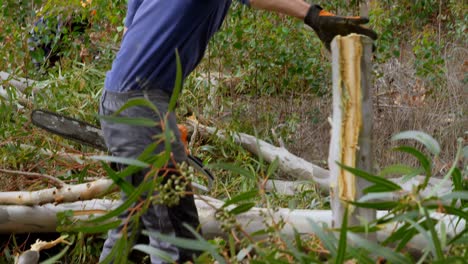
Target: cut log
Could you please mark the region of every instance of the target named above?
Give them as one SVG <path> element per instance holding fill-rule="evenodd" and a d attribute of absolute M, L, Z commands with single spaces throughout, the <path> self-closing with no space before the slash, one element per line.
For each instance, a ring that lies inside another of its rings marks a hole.
<path fill-rule="evenodd" d="M 57 213 L 69 210 L 75 212 L 75 220 L 80 220 L 88 219 L 90 215 L 97 216 L 115 208 L 119 205 L 119 202 L 110 200 L 91 200 L 71 203 L 65 203 L 56 205 L 52 204 L 46 204 L 39 206 L 24 206 L 12 205 L 8 206 L 0 205 L 0 233 L 28 233 L 55 232 L 57 225 Z M 281 230 L 282 234 L 292 237 L 294 234 L 294 229 L 303 235 L 308 235 L 313 234 L 313 229 L 309 221 L 314 221 L 320 225 L 331 226 L 332 214 L 330 210 L 293 210 L 282 208 L 273 210 L 262 208 L 252 208 L 251 210 L 236 217 L 238 223 L 243 230 L 250 234 L 255 232 L 272 226 L 272 223 L 278 223 L 282 220 L 285 224 Z M 203 233 L 206 238 L 212 238 L 216 236 L 224 237 L 226 234 L 221 228 L 221 224 L 215 217 L 217 209 L 223 205 L 223 202 L 210 197 L 202 196 L 196 198 L 196 204 L 198 211 Z M 462 219 L 457 225 L 458 218 L 448 215 L 433 213 L 431 216 L 435 219 L 440 220 L 445 226 L 448 236 L 452 237 L 464 230 L 466 222 Z M 423 249 L 428 245 L 427 240 L 421 235 L 414 237 L 409 245 L 414 248 Z M 388 225 L 376 234 L 380 242 L 390 235 L 395 229 L 395 225 Z M 378 218 L 388 213 L 380 210 L 377 214 Z M 439 224 L 436 228 L 440 228 Z"/>

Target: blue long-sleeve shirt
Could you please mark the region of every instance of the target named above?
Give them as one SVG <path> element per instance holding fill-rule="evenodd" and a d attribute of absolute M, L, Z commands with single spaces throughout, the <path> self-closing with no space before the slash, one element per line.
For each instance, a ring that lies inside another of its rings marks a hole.
<path fill-rule="evenodd" d="M 231 4 L 231 0 L 129 0 L 125 26 L 129 28 L 122 40 L 120 49 L 113 63 L 112 68 L 107 74 L 105 84 L 105 89 L 117 92 L 146 89 L 162 89 L 171 94 L 174 86 L 176 73 L 176 61 L 175 50 L 177 49 L 180 57 L 184 79 L 194 70 L 201 60 L 210 39 L 220 27 Z M 248 5 L 250 0 L 238 0 Z"/>

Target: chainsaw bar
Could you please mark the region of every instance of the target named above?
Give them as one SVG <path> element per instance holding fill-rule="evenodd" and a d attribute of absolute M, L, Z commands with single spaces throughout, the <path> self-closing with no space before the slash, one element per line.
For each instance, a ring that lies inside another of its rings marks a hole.
<path fill-rule="evenodd" d="M 31 114 L 31 119 L 33 124 L 47 131 L 60 136 L 95 148 L 101 150 L 108 151 L 104 141 L 101 129 L 86 122 L 69 117 L 63 116 L 59 114 L 45 110 L 33 110 Z"/>
<path fill-rule="evenodd" d="M 98 127 L 90 124 L 86 122 L 46 110 L 37 109 L 32 111 L 31 116 L 32 123 L 36 126 L 41 128 L 53 134 L 60 135 L 58 136 L 104 151 L 108 151 L 103 137 L 102 130 Z M 206 176 L 208 180 L 208 188 L 211 189 L 214 179 L 214 177 L 210 171 L 206 169 L 200 159 L 191 155 L 188 155 L 188 164 L 194 168 L 195 170 L 200 172 Z"/>

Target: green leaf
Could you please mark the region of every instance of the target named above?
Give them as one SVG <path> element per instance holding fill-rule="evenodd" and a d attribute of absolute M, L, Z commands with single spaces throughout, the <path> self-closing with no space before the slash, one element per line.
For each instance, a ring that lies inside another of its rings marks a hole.
<path fill-rule="evenodd" d="M 455 168 L 452 174 L 452 176 L 454 188 L 455 191 L 462 191 L 463 189 L 463 178 L 461 172 L 458 168 Z"/>
<path fill-rule="evenodd" d="M 170 154 L 172 150 L 172 146 L 171 143 L 173 138 L 175 137 L 173 132 L 168 125 L 166 128 L 164 131 L 164 139 L 165 151 L 163 154 L 163 160 L 169 161 L 170 157 Z M 168 124 L 168 121 L 166 117 L 164 120 L 164 123 Z"/>
<path fill-rule="evenodd" d="M 413 210 L 411 211 L 401 212 L 400 214 L 394 215 L 393 216 L 391 219 L 393 222 L 405 221 L 408 219 L 415 220 L 413 219 L 418 219 L 420 216 L 420 211 L 418 210 Z"/>
<path fill-rule="evenodd" d="M 450 200 L 455 199 L 468 200 L 468 191 L 455 191 L 445 195 L 439 198 L 442 200 Z"/>
<path fill-rule="evenodd" d="M 277 171 L 277 170 L 279 166 L 279 159 L 276 157 L 270 164 L 268 167 L 267 172 L 267 174 L 266 174 L 268 178 L 272 176 L 275 171 Z"/>
<path fill-rule="evenodd" d="M 115 262 L 115 260 L 118 256 L 125 255 L 127 248 L 126 249 L 127 245 L 126 237 L 122 236 L 121 238 L 117 240 L 113 247 L 111 251 L 104 260 L 100 261 L 99 264 L 114 264 Z"/>
<path fill-rule="evenodd" d="M 65 254 L 69 249 L 71 247 L 68 245 L 63 249 L 62 249 L 59 253 L 52 257 L 44 261 L 40 262 L 40 264 L 54 264 L 58 262 Z M 75 236 L 72 236 L 71 239 L 72 240 L 68 242 L 71 244 L 73 244 L 75 240 Z M 68 238 L 68 236 L 64 238 Z"/>
<path fill-rule="evenodd" d="M 120 220 L 116 220 L 114 221 L 98 225 L 94 225 L 74 226 L 68 226 L 58 227 L 57 230 L 62 232 L 65 231 L 73 231 L 87 233 L 103 233 L 109 230 L 110 229 L 114 229 L 118 227 L 120 225 L 121 221 Z"/>
<path fill-rule="evenodd" d="M 379 192 L 375 193 L 369 193 L 359 198 L 357 202 L 365 202 L 375 200 L 390 200 L 393 198 L 394 194 L 393 192 Z"/>
<path fill-rule="evenodd" d="M 402 164 L 396 164 L 388 166 L 381 170 L 380 175 L 382 177 L 384 177 L 388 175 L 406 175 L 413 174 L 416 169 L 410 166 L 409 166 Z"/>
<path fill-rule="evenodd" d="M 282 234 L 279 234 L 279 236 L 284 243 L 286 244 L 286 248 L 285 251 L 286 251 L 294 257 L 296 261 L 296 263 L 302 263 L 306 264 L 313 263 L 317 263 L 312 258 L 304 253 L 303 250 L 300 250 L 300 244 L 296 245 L 293 244 L 291 239 Z M 299 236 L 299 235 L 295 229 L 294 228 L 295 235 Z"/>
<path fill-rule="evenodd" d="M 429 160 L 424 154 L 417 150 L 411 147 L 407 146 L 402 146 L 395 148 L 395 150 L 411 154 L 412 155 L 417 158 L 424 170 L 426 175 L 425 174 L 425 179 L 422 185 L 421 184 L 421 189 L 425 189 L 426 188 L 430 178 L 432 175 L 432 169 L 431 164 Z"/>
<path fill-rule="evenodd" d="M 468 211 L 465 211 L 461 209 L 451 206 L 446 205 L 442 205 L 443 210 L 444 208 L 445 213 L 452 215 L 455 215 L 461 218 L 462 219 L 468 219 Z M 429 206 L 425 206 L 429 209 L 439 209 L 440 205 L 431 205 Z"/>
<path fill-rule="evenodd" d="M 435 225 L 430 217 L 429 213 L 427 209 L 423 207 L 422 209 L 426 217 L 426 219 L 429 231 L 430 231 L 432 239 L 436 254 L 436 256 L 435 254 L 436 260 L 442 260 L 444 257 L 443 251 L 441 245 L 437 232 L 435 229 Z"/>
<path fill-rule="evenodd" d="M 389 193 L 388 190 L 389 189 L 385 186 L 379 185 L 371 185 L 371 186 L 364 188 L 363 191 L 364 194 L 377 193 Z"/>
<path fill-rule="evenodd" d="M 110 156 L 91 156 L 90 158 L 95 160 L 99 160 L 107 162 L 113 162 L 122 164 L 126 165 L 130 165 L 143 168 L 147 168 L 151 165 L 150 164 L 140 161 L 141 160 L 127 158 Z"/>
<path fill-rule="evenodd" d="M 212 247 L 212 245 L 206 242 L 202 242 L 195 239 L 180 238 L 162 234 L 158 232 L 151 232 L 144 230 L 143 229 L 142 233 L 169 243 L 181 248 L 193 250 L 198 251 L 208 251 L 208 248 Z"/>
<path fill-rule="evenodd" d="M 239 262 L 240 262 L 245 259 L 245 258 L 254 248 L 255 247 L 251 244 L 246 247 L 248 248 L 242 248 L 236 256 L 236 260 Z"/>
<path fill-rule="evenodd" d="M 426 175 L 426 178 L 431 176 L 432 172 L 431 171 L 431 164 L 428 158 L 421 152 L 412 147 L 406 146 L 401 146 L 394 149 L 394 150 L 407 153 L 412 155 L 416 158 L 417 158 L 421 165 L 425 171 Z"/>
<path fill-rule="evenodd" d="M 58 262 L 65 254 L 69 250 L 70 246 L 66 246 L 66 247 L 62 249 L 59 253 L 52 257 L 44 261 L 40 262 L 40 264 L 54 264 Z"/>
<path fill-rule="evenodd" d="M 99 118 L 108 122 L 124 124 L 132 126 L 133 126 L 154 127 L 158 125 L 160 125 L 154 120 L 149 118 L 137 117 L 124 117 L 104 116 L 100 115 Z"/>
<path fill-rule="evenodd" d="M 403 238 L 405 234 L 410 233 L 410 227 L 411 227 L 409 223 L 405 223 L 404 225 L 400 227 L 395 231 L 381 243 L 384 245 L 388 245 L 386 244 L 394 243 Z M 413 229 L 414 231 L 414 228 Z"/>
<path fill-rule="evenodd" d="M 349 206 L 346 206 L 343 219 L 342 225 L 340 231 L 340 235 L 339 242 L 336 259 L 335 264 L 340 264 L 344 263 L 346 254 L 347 238 L 347 226 L 349 214 L 348 216 L 348 210 Z"/>
<path fill-rule="evenodd" d="M 451 167 L 447 173 L 439 183 L 434 187 L 431 190 L 430 196 L 434 195 L 443 185 L 445 182 L 449 180 L 449 178 L 454 174 L 452 173 L 457 173 L 458 168 L 457 167 L 459 161 L 461 157 L 462 151 L 462 145 L 464 141 L 462 138 L 458 138 L 457 141 L 458 146 L 456 156 Z"/>
<path fill-rule="evenodd" d="M 425 174 L 425 170 L 421 167 L 420 167 L 416 169 L 411 173 L 406 175 L 405 174 L 402 178 L 402 183 L 406 183 L 407 182 L 413 178 L 419 175 L 421 175 Z"/>
<path fill-rule="evenodd" d="M 382 229 L 381 227 L 373 225 L 371 226 L 362 225 L 364 226 L 348 226 L 347 229 L 348 232 L 360 233 L 364 233 L 366 234 L 374 232 L 376 232 Z"/>
<path fill-rule="evenodd" d="M 468 146 L 465 146 L 463 149 L 463 155 L 465 159 L 468 159 Z"/>
<path fill-rule="evenodd" d="M 245 203 L 240 205 L 239 205 L 231 210 L 229 212 L 233 214 L 234 215 L 238 215 L 240 214 L 248 211 L 255 206 L 255 203 Z"/>
<path fill-rule="evenodd" d="M 173 112 L 177 104 L 177 101 L 180 93 L 182 89 L 182 77 L 183 79 L 182 72 L 182 68 L 179 53 L 177 49 L 175 49 L 176 63 L 176 75 L 174 87 L 169 104 L 168 109 L 169 112 Z"/>
<path fill-rule="evenodd" d="M 406 221 L 412 225 L 418 232 L 420 235 L 424 236 L 425 239 L 428 243 L 434 256 L 436 256 L 436 251 L 433 240 L 432 240 L 430 236 L 427 232 L 422 226 L 411 219 L 407 219 Z"/>
<path fill-rule="evenodd" d="M 123 212 L 129 208 L 141 197 L 144 192 L 154 189 L 155 182 L 148 182 L 140 184 L 136 190 L 130 194 L 124 202 L 116 208 L 110 212 L 104 215 L 84 221 L 86 224 L 103 222 L 118 216 L 122 214 Z"/>
<path fill-rule="evenodd" d="M 143 252 L 151 256 L 151 255 L 159 257 L 162 260 L 167 262 L 168 263 L 173 263 L 174 261 L 171 256 L 167 254 L 168 253 L 164 251 L 157 248 L 152 247 L 148 245 L 140 244 L 138 244 L 134 246 L 133 249 Z"/>
<path fill-rule="evenodd" d="M 125 194 L 130 195 L 135 190 L 134 186 L 129 183 L 112 170 L 108 164 L 104 162 L 100 162 L 107 173 L 107 176 L 112 179 L 115 184 L 118 185 L 121 190 L 125 192 Z"/>
<path fill-rule="evenodd" d="M 221 264 L 225 264 L 226 262 L 224 258 L 219 255 L 215 246 L 206 241 L 203 237 L 190 226 L 184 223 L 183 226 L 189 230 L 193 234 L 196 239 L 192 239 L 182 238 L 162 234 L 158 232 L 150 232 L 143 230 L 143 234 L 151 236 L 167 242 L 181 248 L 189 249 L 199 251 L 205 251 L 209 252 L 216 261 Z"/>
<path fill-rule="evenodd" d="M 393 182 L 378 176 L 374 175 L 371 174 L 361 170 L 346 166 L 337 162 L 338 165 L 344 169 L 352 173 L 356 176 L 364 179 L 377 185 L 381 186 L 382 189 L 379 189 L 383 192 L 384 191 L 392 191 L 401 190 L 401 187 Z"/>
<path fill-rule="evenodd" d="M 386 259 L 391 263 L 411 263 L 410 259 L 394 251 L 389 248 L 384 247 L 362 238 L 358 235 L 351 233 L 348 234 L 348 235 L 350 239 L 354 241 L 357 245 L 375 254 L 382 256 Z"/>
<path fill-rule="evenodd" d="M 228 170 L 232 172 L 236 173 L 247 178 L 252 178 L 251 173 L 251 172 L 233 164 L 227 163 L 217 163 L 215 164 L 209 164 L 206 166 L 207 168 L 216 169 L 221 169 Z"/>
<path fill-rule="evenodd" d="M 412 238 L 418 234 L 417 230 L 413 228 L 412 228 L 407 231 L 409 232 L 404 233 L 401 238 L 400 241 L 397 246 L 396 251 L 398 251 L 403 250 L 406 246 L 411 240 Z"/>
<path fill-rule="evenodd" d="M 376 263 L 374 259 L 373 260 L 371 256 L 368 255 L 370 254 L 361 248 L 350 247 L 349 246 L 347 251 L 355 260 L 356 258 L 357 263 L 362 264 L 374 264 Z M 318 261 L 316 262 L 313 263 L 323 263 Z"/>
<path fill-rule="evenodd" d="M 225 202 L 222 208 L 224 208 L 232 204 L 235 204 L 243 201 L 247 201 L 254 198 L 258 196 L 258 190 L 250 190 L 252 191 L 245 192 L 235 196 Z"/>
<path fill-rule="evenodd" d="M 308 218 L 308 221 L 314 234 L 318 236 L 325 247 L 325 248 L 329 250 L 332 256 L 337 256 L 337 249 L 335 245 L 337 244 L 336 238 L 335 238 L 331 232 L 325 233 L 324 231 L 316 222 Z"/>
<path fill-rule="evenodd" d="M 113 116 L 117 117 L 120 113 L 129 108 L 137 106 L 145 106 L 151 109 L 156 113 L 160 113 L 159 112 L 156 106 L 150 101 L 145 98 L 131 98 L 120 108 L 114 113 L 113 112 Z"/>
<path fill-rule="evenodd" d="M 408 139 L 412 139 L 417 141 L 421 143 L 433 154 L 437 156 L 440 154 L 440 146 L 438 142 L 431 136 L 423 132 L 419 131 L 404 131 L 393 136 L 392 139 L 393 141 L 397 140 Z"/>
<path fill-rule="evenodd" d="M 465 264 L 467 263 L 466 258 L 465 258 L 458 256 L 448 256 L 448 257 L 442 260 L 432 262 L 432 264 L 449 264 L 447 263 L 454 264 Z"/>

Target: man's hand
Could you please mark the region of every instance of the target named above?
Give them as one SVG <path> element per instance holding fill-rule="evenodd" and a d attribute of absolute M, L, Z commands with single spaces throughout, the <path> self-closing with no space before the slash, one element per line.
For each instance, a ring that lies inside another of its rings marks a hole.
<path fill-rule="evenodd" d="M 374 40 L 377 39 L 377 33 L 374 31 L 361 25 L 369 22 L 369 19 L 364 17 L 349 17 L 337 16 L 324 10 L 319 5 L 311 5 L 305 18 L 304 21 L 307 25 L 311 26 L 325 45 L 328 50 L 330 50 L 330 44 L 334 37 L 338 35 L 345 36 L 353 33 L 365 35 Z"/>

